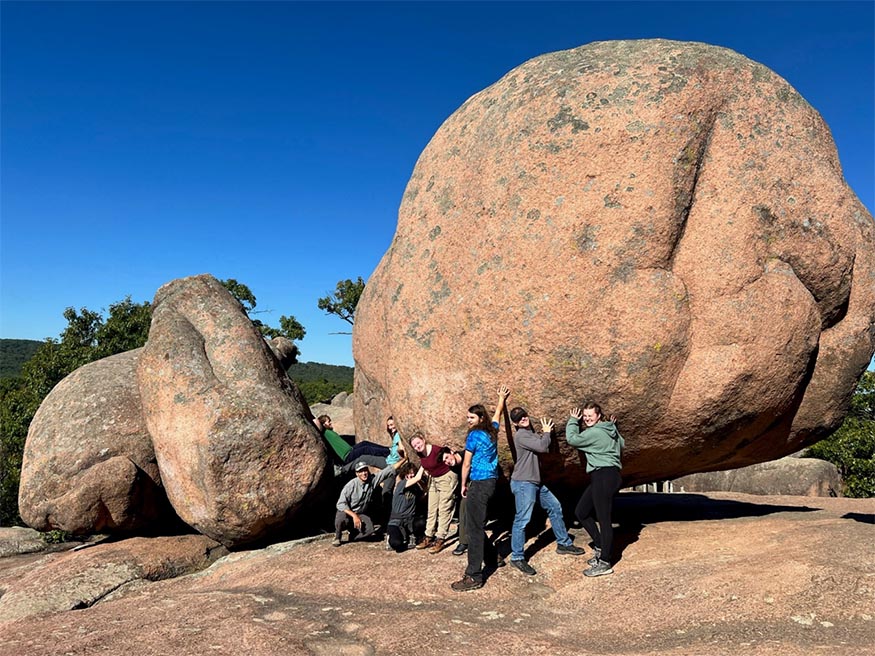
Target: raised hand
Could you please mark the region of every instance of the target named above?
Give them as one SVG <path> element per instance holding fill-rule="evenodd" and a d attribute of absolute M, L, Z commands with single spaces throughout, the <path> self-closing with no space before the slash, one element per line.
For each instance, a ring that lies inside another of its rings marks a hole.
<path fill-rule="evenodd" d="M 570 416 L 578 420 L 582 420 L 582 412 L 580 408 L 578 407 L 574 407 L 570 412 Z"/>
<path fill-rule="evenodd" d="M 551 419 L 546 418 L 542 418 L 541 421 L 542 431 L 545 433 L 550 433 L 552 430 L 554 425 Z"/>

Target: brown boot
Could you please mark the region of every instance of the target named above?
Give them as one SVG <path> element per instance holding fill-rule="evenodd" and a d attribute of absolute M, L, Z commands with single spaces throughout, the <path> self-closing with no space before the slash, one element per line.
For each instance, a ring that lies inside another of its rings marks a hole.
<path fill-rule="evenodd" d="M 430 536 L 425 536 L 423 540 L 420 543 L 416 545 L 416 549 L 421 550 L 429 548 L 434 544 L 434 537 Z"/>
<path fill-rule="evenodd" d="M 437 538 L 434 542 L 429 551 L 432 554 L 436 554 L 443 550 L 446 541 L 442 538 Z"/>

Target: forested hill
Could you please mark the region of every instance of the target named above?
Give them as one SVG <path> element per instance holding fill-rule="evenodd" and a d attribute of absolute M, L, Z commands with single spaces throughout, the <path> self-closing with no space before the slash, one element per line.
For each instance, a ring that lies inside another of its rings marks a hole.
<path fill-rule="evenodd" d="M 288 371 L 289 377 L 296 382 L 310 403 L 328 400 L 341 391 L 351 392 L 353 387 L 353 367 L 312 362 L 305 362 L 292 365 Z M 0 339 L 0 379 L 14 377 L 20 373 L 22 365 L 30 359 L 43 342 L 33 340 L 11 339 Z"/>
<path fill-rule="evenodd" d="M 320 380 L 324 380 L 328 382 L 342 384 L 352 384 L 354 368 L 346 366 L 325 364 L 313 362 L 295 363 L 289 367 L 288 372 L 289 377 L 296 381 L 305 382 Z"/>
<path fill-rule="evenodd" d="M 0 379 L 17 376 L 20 372 L 21 366 L 31 358 L 39 347 L 43 342 L 34 340 L 18 339 L 0 339 Z"/>
<path fill-rule="evenodd" d="M 292 364 L 287 371 L 289 377 L 295 382 L 310 404 L 322 401 L 328 401 L 340 391 L 353 392 L 353 374 L 354 370 L 352 367 L 311 362 Z"/>

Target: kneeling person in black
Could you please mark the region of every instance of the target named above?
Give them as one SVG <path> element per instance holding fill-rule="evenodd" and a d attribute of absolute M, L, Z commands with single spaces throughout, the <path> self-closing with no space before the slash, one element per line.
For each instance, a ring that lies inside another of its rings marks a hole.
<path fill-rule="evenodd" d="M 410 538 L 414 532 L 414 521 L 417 502 L 422 493 L 419 483 L 422 478 L 424 470 L 421 466 L 417 472 L 414 467 L 409 461 L 403 460 L 397 470 L 398 476 L 393 495 L 391 513 L 387 529 L 389 546 L 397 552 L 406 551 Z"/>

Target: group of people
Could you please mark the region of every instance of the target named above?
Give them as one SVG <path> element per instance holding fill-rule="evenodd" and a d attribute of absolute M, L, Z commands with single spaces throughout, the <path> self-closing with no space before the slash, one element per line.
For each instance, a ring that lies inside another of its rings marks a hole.
<path fill-rule="evenodd" d="M 515 464 L 510 483 L 515 509 L 511 532 L 510 564 L 526 576 L 538 573 L 525 558 L 525 532 L 537 502 L 546 512 L 556 540 L 556 553 L 580 557 L 586 550 L 574 544 L 565 524 L 560 502 L 541 480 L 539 454 L 548 453 L 551 444 L 553 421 L 541 419 L 541 432 L 536 432 L 526 409 L 517 406 L 506 412 L 510 389 L 501 385 L 495 411 L 491 417 L 482 403 L 469 407 L 466 416 L 468 430 L 463 453 L 447 447 L 434 445 L 417 433 L 408 442 L 421 463 L 418 468 L 411 463 L 391 416 L 386 420 L 391 447 L 364 441 L 351 446 L 332 430 L 330 418 L 324 415 L 315 420 L 341 463 L 334 469 L 339 476 L 353 470 L 356 476 L 342 487 L 336 508 L 334 546 L 341 546 L 343 530 L 349 530 L 351 540 L 373 537 L 376 528 L 368 512 L 378 488 L 384 506 L 390 506 L 386 528 L 387 547 L 399 552 L 412 547 L 436 554 L 445 548 L 459 500 L 459 524 L 455 555 L 468 555 L 464 577 L 451 584 L 455 591 L 475 590 L 484 585 L 484 572 L 506 564 L 486 535 L 487 514 L 499 482 L 498 433 L 502 416 L 507 416 L 514 430 L 512 442 Z M 589 577 L 611 574 L 613 549 L 612 508 L 614 497 L 621 487 L 621 460 L 624 443 L 612 416 L 606 419 L 597 403 L 572 409 L 566 427 L 566 442 L 584 453 L 591 481 L 575 507 L 575 516 L 591 538 L 592 554 L 584 574 Z M 416 508 L 423 494 L 427 494 L 427 513 L 423 538 L 417 543 Z M 421 481 L 427 475 L 427 493 L 422 490 Z"/>

